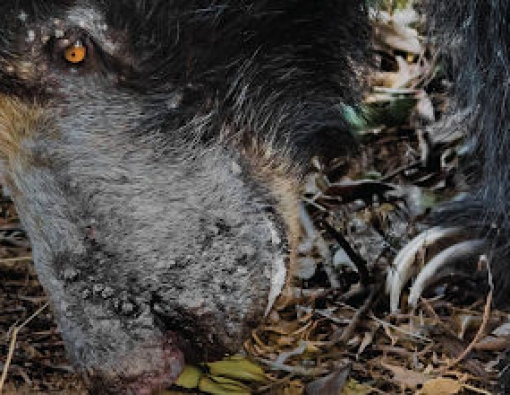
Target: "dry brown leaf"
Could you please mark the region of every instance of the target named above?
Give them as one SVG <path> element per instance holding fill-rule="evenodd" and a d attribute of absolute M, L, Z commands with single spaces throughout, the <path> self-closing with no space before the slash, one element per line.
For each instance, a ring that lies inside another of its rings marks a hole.
<path fill-rule="evenodd" d="M 423 122 L 424 120 L 428 123 L 434 122 L 435 120 L 434 106 L 430 97 L 423 89 L 416 96 L 418 100 L 413 114 L 413 118 L 417 118 Z"/>
<path fill-rule="evenodd" d="M 457 394 L 461 392 L 463 388 L 462 384 L 456 380 L 451 379 L 447 378 L 436 378 L 425 382 L 422 388 L 418 393 L 420 395 L 453 395 Z"/>
<path fill-rule="evenodd" d="M 422 73 L 422 69 L 419 65 L 410 63 L 400 56 L 396 56 L 395 59 L 398 66 L 398 71 L 388 72 L 390 71 L 375 73 L 371 82 L 376 86 L 380 86 L 394 89 L 411 87 L 411 83 L 420 77 Z"/>
<path fill-rule="evenodd" d="M 289 383 L 289 384 L 287 388 L 285 388 L 283 395 L 299 395 L 304 394 L 304 388 L 303 384 L 299 381 L 298 380 L 294 380 Z"/>
<path fill-rule="evenodd" d="M 373 393 L 373 391 L 371 388 L 364 385 L 360 383 L 353 379 L 350 379 L 342 390 L 341 395 L 367 395 Z"/>
<path fill-rule="evenodd" d="M 310 257 L 301 257 L 296 260 L 296 264 L 293 268 L 294 272 L 293 272 L 296 277 L 305 280 L 309 280 L 314 276 L 316 271 L 317 265 L 314 259 Z"/>
<path fill-rule="evenodd" d="M 357 353 L 358 358 L 368 346 L 371 345 L 374 339 L 375 332 L 365 332 L 363 339 L 359 347 Z"/>
<path fill-rule="evenodd" d="M 413 54 L 418 55 L 422 52 L 422 46 L 418 38 L 418 34 L 416 30 L 405 26 L 395 21 L 390 21 L 387 23 L 374 23 L 374 29 L 378 40 L 390 48 Z"/>
<path fill-rule="evenodd" d="M 385 363 L 381 363 L 382 366 L 393 374 L 393 380 L 397 383 L 404 389 L 416 390 L 422 385 L 429 380 L 429 377 L 422 373 L 406 369 L 399 366 L 396 366 Z"/>
<path fill-rule="evenodd" d="M 345 386 L 351 370 L 349 364 L 343 368 L 326 376 L 312 382 L 307 385 L 305 392 L 308 395 L 335 394 L 339 394 Z"/>
<path fill-rule="evenodd" d="M 480 341 L 475 345 L 475 349 L 482 351 L 482 350 L 487 351 L 504 351 L 510 347 L 510 339 L 506 337 L 487 336 Z"/>
<path fill-rule="evenodd" d="M 274 340 L 272 336 L 271 339 L 273 340 L 277 347 L 287 347 L 291 346 L 295 344 L 297 340 L 293 337 L 287 336 L 274 336 Z"/>
<path fill-rule="evenodd" d="M 501 325 L 492 331 L 492 334 L 496 336 L 506 337 L 510 337 L 510 322 L 505 322 L 505 323 Z"/>

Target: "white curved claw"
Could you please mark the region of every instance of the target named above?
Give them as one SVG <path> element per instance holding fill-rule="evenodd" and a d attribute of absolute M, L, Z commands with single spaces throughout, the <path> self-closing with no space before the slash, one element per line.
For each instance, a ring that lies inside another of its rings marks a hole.
<path fill-rule="evenodd" d="M 460 236 L 464 232 L 459 228 L 448 228 L 434 227 L 422 233 L 421 233 L 408 243 L 397 255 L 394 260 L 392 267 L 387 275 L 386 286 L 386 290 L 390 295 L 390 306 L 392 313 L 398 310 L 401 293 L 404 286 L 411 277 L 418 271 L 419 267 L 415 264 L 417 255 L 426 248 L 441 240 Z"/>
<path fill-rule="evenodd" d="M 442 268 L 460 260 L 466 261 L 477 254 L 481 254 L 482 249 L 485 244 L 483 240 L 478 239 L 474 239 L 455 244 L 441 252 L 428 262 L 420 272 L 411 288 L 408 301 L 412 307 L 416 307 L 417 303 L 423 292 L 433 279 L 435 274 Z"/>

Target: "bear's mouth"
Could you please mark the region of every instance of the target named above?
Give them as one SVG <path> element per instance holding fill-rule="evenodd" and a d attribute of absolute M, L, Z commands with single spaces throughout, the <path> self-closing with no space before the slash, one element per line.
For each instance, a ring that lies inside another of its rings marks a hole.
<path fill-rule="evenodd" d="M 185 365 L 184 356 L 177 343 L 173 334 L 169 334 L 167 339 L 160 339 L 153 342 L 145 342 L 143 346 L 129 355 L 124 356 L 123 360 L 119 362 L 117 366 L 111 367 L 111 372 L 97 372 L 93 370 L 89 371 L 84 374 L 85 381 L 91 394 L 120 394 L 149 395 L 156 391 L 160 391 L 170 387 L 177 379 L 181 373 Z M 151 369 L 147 369 L 145 364 L 141 368 L 136 361 L 141 359 L 140 355 L 145 359 L 153 356 L 150 366 Z M 134 375 L 128 371 L 133 369 L 141 371 Z"/>

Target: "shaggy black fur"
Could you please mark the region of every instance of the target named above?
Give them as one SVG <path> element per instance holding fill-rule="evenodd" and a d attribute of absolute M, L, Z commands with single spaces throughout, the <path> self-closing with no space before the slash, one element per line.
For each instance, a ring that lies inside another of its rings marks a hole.
<path fill-rule="evenodd" d="M 431 1 L 426 2 L 431 22 L 431 35 L 438 40 L 445 56 L 452 64 L 452 74 L 455 78 L 453 95 L 454 103 L 450 116 L 461 121 L 456 125 L 466 132 L 471 141 L 471 167 L 476 172 L 469 177 L 476 181 L 470 198 L 460 203 L 446 206 L 441 212 L 439 218 L 445 225 L 449 223 L 471 228 L 483 236 L 488 236 L 493 239 L 495 248 L 491 254 L 492 269 L 496 283 L 496 300 L 508 308 L 510 297 L 510 272 L 507 263 L 510 251 L 510 213 L 509 209 L 510 177 L 510 99 L 509 95 L 510 71 L 510 4 L 503 0 L 485 2 L 473 1 Z"/>
<path fill-rule="evenodd" d="M 463 202 L 443 206 L 435 221 L 444 226 L 453 225 L 471 229 L 474 234 L 481 238 L 488 238 L 491 249 L 487 251 L 495 284 L 495 299 L 498 305 L 506 309 L 510 308 L 510 198 L 510 34 L 510 2 L 503 0 L 480 1 L 474 0 L 425 0 L 424 4 L 429 16 L 432 37 L 438 41 L 445 57 L 452 65 L 452 74 L 455 78 L 453 94 L 454 106 L 449 115 L 466 134 L 472 147 L 470 168 L 475 172 L 469 176 L 475 181 L 470 197 Z M 503 369 L 501 393 L 510 393 L 510 372 L 507 365 Z"/>
<path fill-rule="evenodd" d="M 294 161 L 307 164 L 310 156 L 319 153 L 330 156 L 351 152 L 355 144 L 349 133 L 337 133 L 350 130 L 342 115 L 344 105 L 357 106 L 360 98 L 360 77 L 355 74 L 368 64 L 370 31 L 363 2 L 348 0 L 306 1 L 302 0 L 242 1 L 119 0 L 90 2 L 104 13 L 107 23 L 116 33 L 128 52 L 113 57 L 102 51 L 103 68 L 123 75 L 122 84 L 137 93 L 153 97 L 155 101 L 170 93 L 184 96 L 185 106 L 170 115 L 173 126 L 184 124 L 199 112 L 215 111 L 217 124 L 204 136 L 214 138 L 227 120 L 235 128 L 263 138 L 269 138 L 288 149 L 289 144 L 295 147 L 292 151 Z M 45 1 L 17 0 L 15 7 L 38 19 L 64 17 L 66 9 L 80 3 L 71 0 Z M 4 59 L 24 57 L 28 46 L 19 44 L 19 19 L 11 18 L 0 25 L 1 40 L 0 53 Z M 21 81 L 2 75 L 0 70 L 1 87 L 16 94 L 23 92 L 44 95 L 47 81 Z M 13 5 L 8 2 L 0 5 L 2 15 L 12 14 Z M 167 114 L 158 113 L 155 123 L 168 121 Z"/>

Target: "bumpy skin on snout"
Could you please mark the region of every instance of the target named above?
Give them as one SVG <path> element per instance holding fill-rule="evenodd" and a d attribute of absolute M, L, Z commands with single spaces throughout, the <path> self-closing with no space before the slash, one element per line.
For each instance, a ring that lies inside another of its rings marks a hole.
<path fill-rule="evenodd" d="M 352 138 L 342 116 L 342 105 L 355 105 L 358 95 L 355 68 L 367 52 L 368 30 L 363 2 L 352 0 L 191 1 L 187 0 L 3 0 L 0 4 L 0 155 L 4 177 L 32 243 L 37 272 L 52 302 L 71 360 L 99 393 L 146 393 L 167 386 L 177 377 L 185 361 L 213 359 L 238 350 L 251 329 L 263 318 L 275 277 L 280 278 L 297 237 L 297 181 L 302 168 L 312 155 L 335 147 L 335 155 L 352 150 Z M 84 60 L 69 61 L 68 50 L 74 46 L 86 49 Z"/>

